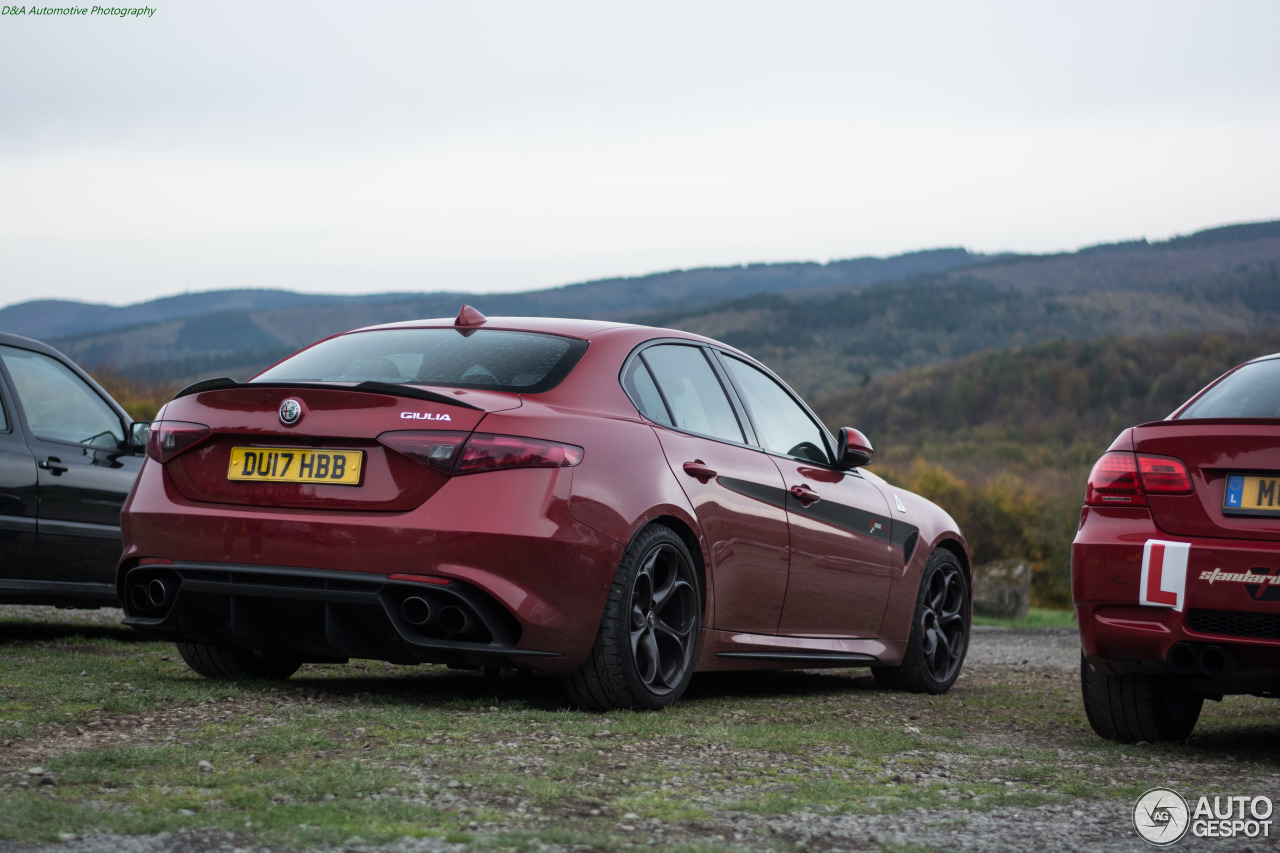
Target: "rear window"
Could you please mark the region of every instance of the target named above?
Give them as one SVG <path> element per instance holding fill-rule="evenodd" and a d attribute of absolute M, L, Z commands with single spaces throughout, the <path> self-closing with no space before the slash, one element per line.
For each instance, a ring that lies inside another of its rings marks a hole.
<path fill-rule="evenodd" d="M 1269 359 L 1244 365 L 1211 388 L 1179 415 L 1178 419 L 1239 418 L 1280 418 L 1280 359 Z"/>
<path fill-rule="evenodd" d="M 378 382 L 534 393 L 550 390 L 568 374 L 588 347 L 586 341 L 549 334 L 503 330 L 447 329 L 382 329 L 348 334 L 324 341 L 294 356 L 254 378 L 253 382 Z"/>

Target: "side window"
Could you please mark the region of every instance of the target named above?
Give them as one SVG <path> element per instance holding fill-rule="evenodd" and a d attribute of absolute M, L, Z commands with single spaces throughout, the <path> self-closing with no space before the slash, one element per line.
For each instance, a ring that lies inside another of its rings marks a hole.
<path fill-rule="evenodd" d="M 721 358 L 743 396 L 762 448 L 774 453 L 807 460 L 826 465 L 832 464 L 824 431 L 778 382 L 758 369 L 734 357 L 725 355 Z"/>
<path fill-rule="evenodd" d="M 635 358 L 631 363 L 623 377 L 623 385 L 626 392 L 641 413 L 650 420 L 668 426 L 674 425 L 659 391 L 648 369 L 640 358 Z"/>
<path fill-rule="evenodd" d="M 648 367 L 668 406 L 676 428 L 743 444 L 744 437 L 731 404 L 714 371 L 699 347 L 680 345 L 659 345 L 642 351 L 641 357 Z"/>
<path fill-rule="evenodd" d="M 71 442 L 113 449 L 124 443 L 123 426 L 116 412 L 76 374 L 59 361 L 43 354 L 0 345 L 0 356 L 12 379 L 32 433 L 42 439 Z"/>

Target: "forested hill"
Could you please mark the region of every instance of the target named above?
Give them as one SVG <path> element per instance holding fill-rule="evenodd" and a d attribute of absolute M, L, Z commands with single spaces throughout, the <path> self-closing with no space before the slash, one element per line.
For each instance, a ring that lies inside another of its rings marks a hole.
<path fill-rule="evenodd" d="M 901 465 L 920 454 L 936 461 L 980 463 L 1045 468 L 1088 467 L 1124 427 L 1163 418 L 1228 368 L 1258 356 L 1280 352 L 1280 327 L 1247 333 L 1118 337 L 1091 341 L 1053 341 L 1029 347 L 979 353 L 956 361 L 911 369 L 873 380 L 859 388 L 825 395 L 816 400 L 816 411 L 830 427 L 856 426 L 887 451 L 883 463 Z"/>
<path fill-rule="evenodd" d="M 212 375 L 245 378 L 280 357 L 325 335 L 358 326 L 422 317 L 452 316 L 464 299 L 489 315 L 595 316 L 688 329 L 727 341 L 766 361 L 806 395 L 855 388 L 873 377 L 915 366 L 951 360 L 982 350 L 1026 346 L 1049 340 L 1088 340 L 1111 335 L 1218 332 L 1236 335 L 1280 324 L 1280 221 L 1222 228 L 1159 243 L 1136 242 L 1094 247 L 1062 255 L 981 257 L 961 250 L 938 250 L 882 259 L 863 259 L 822 264 L 775 264 L 688 271 L 583 284 L 532 293 L 497 295 L 430 294 L 332 298 L 254 291 L 199 294 L 146 305 L 164 316 L 126 327 L 53 336 L 51 342 L 90 368 L 155 381 L 183 382 Z M 32 308 L 30 303 L 0 310 L 0 329 L 39 336 L 33 327 L 14 326 L 6 320 Z M 192 299 L 203 300 L 203 310 L 185 316 Z"/>
<path fill-rule="evenodd" d="M 1083 341 L 1102 337 L 1216 332 L 1236 336 L 1280 324 L 1280 222 L 1221 233 L 1210 232 L 1164 244 L 1126 244 L 1037 259 L 1021 257 L 854 291 L 836 291 L 792 297 L 756 296 L 697 311 L 651 315 L 643 321 L 699 332 L 735 345 L 766 361 L 806 395 L 855 387 L 874 377 L 912 367 L 947 361 L 985 350 L 1024 347 L 1051 340 Z"/>
<path fill-rule="evenodd" d="M 731 298 L 761 293 L 792 293 L 837 288 L 852 288 L 924 274 L 945 272 L 1003 257 L 975 254 L 962 249 L 935 249 L 882 258 L 869 257 L 827 262 L 779 263 L 672 271 L 629 278 L 612 278 L 528 292 L 481 295 L 456 292 L 388 293 L 359 296 L 314 295 L 277 290 L 227 290 L 183 294 L 122 307 L 65 301 L 45 300 L 26 302 L 0 309 L 0 330 L 41 338 L 63 338 L 219 314 L 248 316 L 294 308 L 291 313 L 334 320 L 354 315 L 359 323 L 455 315 L 461 303 L 483 301 L 485 311 L 491 315 L 531 316 L 615 317 L 676 307 L 686 310 Z M 322 319 L 323 334 L 350 328 L 351 324 L 334 326 Z"/>

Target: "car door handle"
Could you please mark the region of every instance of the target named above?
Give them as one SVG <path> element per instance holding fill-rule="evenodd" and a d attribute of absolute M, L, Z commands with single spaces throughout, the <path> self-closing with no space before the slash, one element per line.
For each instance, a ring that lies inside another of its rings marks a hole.
<path fill-rule="evenodd" d="M 707 466 L 701 459 L 690 462 L 683 463 L 683 469 L 685 473 L 697 479 L 704 485 L 718 474 L 715 470 Z"/>
<path fill-rule="evenodd" d="M 805 507 L 820 500 L 820 496 L 806 485 L 797 485 L 790 488 L 791 495 L 795 498 Z"/>
<path fill-rule="evenodd" d="M 56 457 L 50 457 L 47 459 L 39 460 L 37 464 L 39 468 L 50 471 L 55 477 L 69 470 L 69 466 L 61 463 L 61 460 Z"/>

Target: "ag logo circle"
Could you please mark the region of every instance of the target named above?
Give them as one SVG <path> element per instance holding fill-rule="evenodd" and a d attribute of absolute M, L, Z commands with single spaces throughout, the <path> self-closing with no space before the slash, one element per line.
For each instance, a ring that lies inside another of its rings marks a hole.
<path fill-rule="evenodd" d="M 1134 805 L 1133 822 L 1136 832 L 1146 841 L 1156 846 L 1167 846 L 1179 841 L 1187 832 L 1190 822 L 1189 807 L 1181 795 L 1169 789 L 1155 788 L 1143 794 Z"/>
<path fill-rule="evenodd" d="M 302 413 L 302 408 L 301 404 L 297 399 L 289 398 L 282 402 L 279 408 L 279 418 L 282 423 L 287 426 L 291 426 L 297 423 L 301 419 Z"/>

